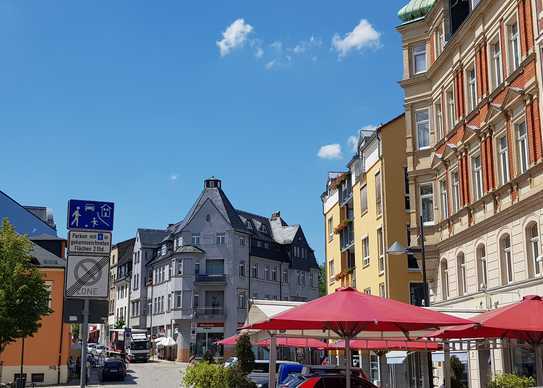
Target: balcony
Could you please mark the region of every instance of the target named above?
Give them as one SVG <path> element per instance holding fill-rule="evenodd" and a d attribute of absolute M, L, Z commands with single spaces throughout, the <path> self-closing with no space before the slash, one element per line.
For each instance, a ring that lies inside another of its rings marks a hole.
<path fill-rule="evenodd" d="M 214 285 L 226 285 L 226 275 L 224 274 L 196 274 L 195 277 L 195 283 L 207 284 Z"/>
<path fill-rule="evenodd" d="M 345 229 L 341 230 L 340 235 L 340 244 L 342 252 L 343 252 L 353 247 L 354 247 L 354 233 L 353 224 L 349 223 Z"/>
<path fill-rule="evenodd" d="M 225 320 L 226 316 L 225 310 L 223 306 L 218 306 L 216 307 L 197 307 L 193 309 L 193 316 L 198 320 Z"/>

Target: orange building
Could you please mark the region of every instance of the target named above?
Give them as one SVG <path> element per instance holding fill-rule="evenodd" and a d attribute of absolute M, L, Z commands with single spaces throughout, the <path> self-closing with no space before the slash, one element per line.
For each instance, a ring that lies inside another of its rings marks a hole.
<path fill-rule="evenodd" d="M 64 258 L 65 240 L 58 237 L 52 215 L 48 209 L 40 207 L 24 207 L 5 194 L 0 191 L 0 219 L 7 218 L 14 227 L 17 232 L 28 236 L 32 242 L 32 252 L 33 262 L 39 269 L 50 291 L 50 308 L 54 311 L 48 316 L 43 317 L 40 329 L 31 337 L 27 337 L 24 341 L 24 353 L 22 340 L 18 340 L 8 345 L 4 352 L 0 353 L 0 384 L 14 381 L 22 369 L 28 383 L 32 382 L 36 385 L 64 384 L 68 379 L 68 362 L 71 344 L 70 335 L 70 325 L 63 322 L 65 267 L 66 262 Z"/>
<path fill-rule="evenodd" d="M 39 251 L 41 255 L 46 255 L 51 257 L 45 260 L 41 257 L 36 257 L 40 262 L 40 270 L 51 292 L 50 301 L 50 306 L 53 311 L 52 314 L 43 318 L 41 327 L 33 337 L 29 337 L 24 340 L 24 353 L 21 339 L 11 343 L 0 356 L 0 383 L 7 383 L 15 380 L 21 369 L 21 359 L 23 355 L 23 376 L 25 375 L 28 382 L 45 385 L 66 383 L 68 378 L 68 361 L 70 349 L 70 325 L 63 322 L 64 266 L 64 260 L 59 258 L 38 246 L 34 245 L 34 252 Z M 45 262 L 51 262 L 48 264 L 41 264 Z"/>

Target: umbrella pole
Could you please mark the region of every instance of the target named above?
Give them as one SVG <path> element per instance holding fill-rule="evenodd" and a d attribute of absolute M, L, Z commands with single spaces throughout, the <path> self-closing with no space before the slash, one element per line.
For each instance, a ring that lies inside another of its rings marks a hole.
<path fill-rule="evenodd" d="M 543 353 L 543 344 L 539 343 L 535 345 L 535 354 L 536 372 L 537 386 L 543 386 Z"/>
<path fill-rule="evenodd" d="M 350 343 L 350 338 L 351 337 L 347 336 L 344 338 L 345 342 L 345 347 L 346 367 L 346 388 L 351 388 L 351 378 L 350 380 L 351 372 L 351 363 L 352 361 Z"/>
<path fill-rule="evenodd" d="M 389 386 L 389 370 L 386 356 L 387 352 L 385 351 L 380 351 L 377 353 L 379 357 L 380 371 L 380 387 L 383 388 L 388 388 Z"/>
<path fill-rule="evenodd" d="M 270 338 L 269 361 L 269 387 L 275 387 L 276 385 L 275 380 L 276 382 L 276 370 L 277 348 L 277 344 L 276 337 L 274 334 L 270 333 Z"/>

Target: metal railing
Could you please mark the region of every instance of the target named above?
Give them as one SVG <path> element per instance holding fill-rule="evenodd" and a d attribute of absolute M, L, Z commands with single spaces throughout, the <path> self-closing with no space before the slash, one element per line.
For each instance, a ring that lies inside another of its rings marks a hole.
<path fill-rule="evenodd" d="M 224 318 L 226 316 L 224 307 L 220 306 L 216 306 L 218 307 L 199 307 L 193 308 L 193 313 L 195 318 L 218 319 Z"/>
<path fill-rule="evenodd" d="M 224 274 L 196 274 L 196 282 L 203 282 L 201 283 L 210 282 L 216 282 L 225 283 L 226 281 L 226 275 Z"/>

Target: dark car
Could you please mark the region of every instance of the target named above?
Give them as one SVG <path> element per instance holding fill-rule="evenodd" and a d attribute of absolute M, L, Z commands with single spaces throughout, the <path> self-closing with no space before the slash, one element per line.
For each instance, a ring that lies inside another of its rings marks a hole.
<path fill-rule="evenodd" d="M 101 367 L 101 375 L 102 381 L 113 379 L 124 380 L 126 375 L 126 366 L 123 360 L 115 358 L 109 358 L 111 359 L 106 359 Z"/>
<path fill-rule="evenodd" d="M 340 388 L 346 386 L 346 376 L 343 374 L 321 374 L 323 375 L 304 376 L 305 380 L 298 384 L 295 388 Z M 368 380 L 355 376 L 351 376 L 351 388 L 378 388 L 373 384 L 368 381 Z"/>

